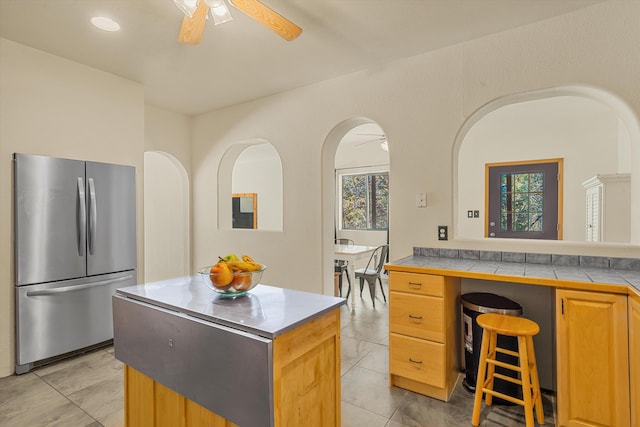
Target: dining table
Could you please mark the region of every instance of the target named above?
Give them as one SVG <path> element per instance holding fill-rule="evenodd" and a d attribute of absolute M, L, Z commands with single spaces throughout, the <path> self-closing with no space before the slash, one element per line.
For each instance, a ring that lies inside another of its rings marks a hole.
<path fill-rule="evenodd" d="M 347 261 L 347 274 L 349 275 L 350 283 L 355 287 L 356 284 L 355 279 L 355 266 L 357 261 L 365 258 L 369 258 L 373 252 L 377 249 L 377 246 L 351 245 L 349 244 L 335 244 L 335 252 L 334 257 L 336 260 Z M 352 311 L 355 311 L 355 302 L 354 298 L 355 292 L 355 288 L 351 293 L 351 305 Z M 347 305 L 348 303 L 348 297 L 347 299 Z"/>

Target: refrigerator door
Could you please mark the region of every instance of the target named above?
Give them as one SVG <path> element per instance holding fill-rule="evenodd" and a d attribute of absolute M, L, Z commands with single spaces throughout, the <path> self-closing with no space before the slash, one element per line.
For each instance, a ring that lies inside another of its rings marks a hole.
<path fill-rule="evenodd" d="M 14 199 L 15 255 L 15 282 L 18 286 L 86 276 L 85 211 L 85 163 L 80 161 L 21 154 L 15 153 L 14 158 L 14 180 L 15 184 Z"/>
<path fill-rule="evenodd" d="M 120 271 L 136 269 L 136 213 L 135 168 L 131 166 L 115 165 L 93 162 L 86 162 L 87 226 L 87 275 L 91 276 Z"/>
<path fill-rule="evenodd" d="M 28 372 L 31 363 L 111 340 L 113 336 L 113 323 L 111 299 L 117 288 L 136 284 L 136 271 L 42 284 L 16 287 L 16 373 Z"/>

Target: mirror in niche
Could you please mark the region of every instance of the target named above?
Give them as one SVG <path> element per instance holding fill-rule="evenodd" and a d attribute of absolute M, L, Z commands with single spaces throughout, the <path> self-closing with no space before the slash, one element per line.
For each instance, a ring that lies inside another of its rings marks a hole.
<path fill-rule="evenodd" d="M 251 144 L 244 148 L 235 159 L 231 175 L 231 207 L 228 212 L 232 217 L 231 228 L 238 228 L 281 231 L 283 222 L 282 208 L 283 204 L 282 166 L 280 157 L 275 148 L 269 143 L 263 143 Z M 260 210 L 257 209 L 258 194 L 260 201 Z"/>
<path fill-rule="evenodd" d="M 456 195 L 455 208 L 457 238 L 486 238 L 486 186 L 485 165 L 493 163 L 555 158 L 563 159 L 562 240 L 578 242 L 595 241 L 638 244 L 640 240 L 633 238 L 632 211 L 640 201 L 635 201 L 631 189 L 631 174 L 636 175 L 638 166 L 632 163 L 632 144 L 637 144 L 617 112 L 607 104 L 584 96 L 560 95 L 505 104 L 484 114 L 459 137 L 455 180 Z M 628 183 L 622 190 L 622 197 L 609 198 L 601 197 L 594 205 L 594 199 L 588 206 L 589 187 L 593 181 L 600 182 L 599 177 L 620 178 Z M 599 222 L 601 228 L 599 238 L 593 238 L 593 221 Z M 615 226 L 602 222 L 605 210 Z M 479 218 L 469 217 L 467 212 L 480 210 Z M 600 214 L 594 218 L 593 209 L 600 209 Z"/>

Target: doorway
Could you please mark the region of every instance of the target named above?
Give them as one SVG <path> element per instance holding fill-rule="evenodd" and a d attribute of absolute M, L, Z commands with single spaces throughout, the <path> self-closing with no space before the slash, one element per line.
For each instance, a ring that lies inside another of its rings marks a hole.
<path fill-rule="evenodd" d="M 337 125 L 326 138 L 322 153 L 323 165 L 322 173 L 323 191 L 322 215 L 323 221 L 323 261 L 324 293 L 331 296 L 334 292 L 333 265 L 336 238 L 344 238 L 352 240 L 356 245 L 375 246 L 387 244 L 389 240 L 389 201 L 388 183 L 391 178 L 389 151 L 392 144 L 381 126 L 368 118 L 351 118 Z"/>
<path fill-rule="evenodd" d="M 144 153 L 144 281 L 150 282 L 189 275 L 190 270 L 189 205 L 189 184 L 186 171 L 180 162 L 168 153 L 149 151 Z"/>

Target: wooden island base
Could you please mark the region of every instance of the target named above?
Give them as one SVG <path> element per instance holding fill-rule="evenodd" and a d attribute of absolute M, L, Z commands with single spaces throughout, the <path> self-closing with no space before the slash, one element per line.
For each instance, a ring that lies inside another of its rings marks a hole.
<path fill-rule="evenodd" d="M 137 371 L 129 366 L 125 366 L 125 426 L 202 426 L 225 427 L 237 427 L 237 426 L 194 402 L 188 399 Z"/>
<path fill-rule="evenodd" d="M 275 427 L 292 426 L 340 426 L 341 419 L 340 404 L 340 312 L 336 309 L 275 338 L 273 342 L 273 387 L 274 423 Z M 205 426 L 212 427 L 231 427 L 236 425 L 157 382 L 129 366 L 125 366 L 125 425 L 129 427 L 145 426 L 190 427 Z M 265 420 L 265 426 L 269 425 L 269 421 Z"/>

